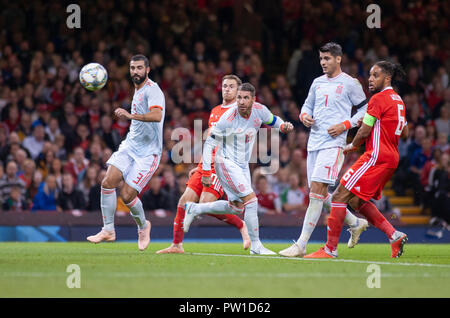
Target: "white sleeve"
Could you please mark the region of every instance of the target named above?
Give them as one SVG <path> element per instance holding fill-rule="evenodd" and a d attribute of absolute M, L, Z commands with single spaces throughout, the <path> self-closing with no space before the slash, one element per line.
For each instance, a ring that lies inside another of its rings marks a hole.
<path fill-rule="evenodd" d="M 156 85 L 154 89 L 147 90 L 147 94 L 146 99 L 147 103 L 148 111 L 155 107 L 160 108 L 162 111 L 165 107 L 165 99 L 164 94 Z"/>
<path fill-rule="evenodd" d="M 280 117 L 273 115 L 273 114 L 265 105 L 261 105 L 263 106 L 261 110 L 261 119 L 264 124 L 271 126 L 275 128 L 280 129 L 280 127 L 284 122 Z"/>
<path fill-rule="evenodd" d="M 357 107 L 357 112 L 350 118 L 351 127 L 356 127 L 359 120 L 363 118 L 368 106 L 366 96 L 363 90 L 361 83 L 356 78 L 352 78 L 350 87 L 349 92 L 349 98 L 352 104 L 352 106 Z"/>

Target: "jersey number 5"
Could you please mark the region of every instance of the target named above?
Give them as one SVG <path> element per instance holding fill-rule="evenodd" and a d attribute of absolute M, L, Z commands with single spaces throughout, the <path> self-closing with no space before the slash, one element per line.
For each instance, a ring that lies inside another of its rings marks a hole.
<path fill-rule="evenodd" d="M 395 134 L 396 135 L 400 136 L 401 134 L 406 121 L 404 116 L 402 116 L 402 110 L 404 109 L 404 105 L 400 104 L 397 104 L 398 110 L 398 124 L 396 129 Z"/>

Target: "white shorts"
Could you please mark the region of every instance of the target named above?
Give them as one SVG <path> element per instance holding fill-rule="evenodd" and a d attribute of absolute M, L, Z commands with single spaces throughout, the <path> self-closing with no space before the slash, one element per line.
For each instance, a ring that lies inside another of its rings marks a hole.
<path fill-rule="evenodd" d="M 240 167 L 230 160 L 221 158 L 220 160 L 215 160 L 215 171 L 223 188 L 227 195 L 229 201 L 237 201 L 242 202 L 241 198 L 246 196 L 253 192 L 251 182 L 250 171 L 248 167 L 244 168 Z"/>
<path fill-rule="evenodd" d="M 335 147 L 308 152 L 307 159 L 307 170 L 308 186 L 311 187 L 311 181 L 323 183 L 331 185 L 335 185 L 338 176 L 343 164 L 345 157 L 343 153 L 343 149 L 339 147 Z"/>
<path fill-rule="evenodd" d="M 140 193 L 147 184 L 157 169 L 160 161 L 160 155 L 150 155 L 146 157 L 138 157 L 134 155 L 126 149 L 123 148 L 119 150 L 113 153 L 106 163 L 108 165 L 112 165 L 121 171 L 125 182 L 130 186 Z"/>

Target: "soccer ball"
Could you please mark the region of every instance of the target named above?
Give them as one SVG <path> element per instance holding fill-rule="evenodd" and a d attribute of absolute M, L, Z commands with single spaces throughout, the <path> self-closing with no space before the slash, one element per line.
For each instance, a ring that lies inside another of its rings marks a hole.
<path fill-rule="evenodd" d="M 81 85 L 85 88 L 90 91 L 95 91 L 100 89 L 104 87 L 108 79 L 108 75 L 106 69 L 101 65 L 97 63 L 89 63 L 82 68 L 79 74 L 79 78 Z"/>

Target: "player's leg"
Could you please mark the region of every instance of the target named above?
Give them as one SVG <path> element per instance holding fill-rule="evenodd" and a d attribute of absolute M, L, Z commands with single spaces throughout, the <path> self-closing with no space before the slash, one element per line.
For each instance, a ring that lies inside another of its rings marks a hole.
<path fill-rule="evenodd" d="M 150 156 L 142 158 L 133 157 L 132 163 L 126 176 L 124 175 L 125 182 L 123 186 L 120 194 L 124 202 L 130 210 L 130 213 L 138 226 L 138 246 L 141 251 L 146 249 L 150 242 L 150 237 L 151 225 L 150 221 L 146 219 L 142 202 L 138 196 L 138 195 L 146 186 L 156 170 L 157 170 L 160 159 L 160 157 L 156 155 L 150 155 Z"/>
<path fill-rule="evenodd" d="M 183 242 L 182 244 L 184 238 L 183 223 L 185 216 L 185 204 L 188 202 L 199 202 L 199 196 L 197 191 L 202 191 L 192 187 L 191 181 L 192 177 L 187 184 L 186 190 L 180 198 L 177 205 L 177 212 L 174 220 L 173 229 L 173 241 L 171 245 L 167 248 L 160 250 L 156 252 L 157 254 L 176 253 L 184 253 Z"/>
<path fill-rule="evenodd" d="M 207 214 L 223 221 L 228 224 L 235 226 L 240 232 L 243 242 L 243 247 L 246 251 L 250 246 L 251 242 L 248 232 L 247 227 L 243 221 L 237 215 L 231 214 Z M 208 189 L 204 189 L 204 190 L 201 194 L 200 198 L 199 203 L 205 203 L 217 201 L 221 197 L 220 193 L 214 190 L 208 192 Z"/>
<path fill-rule="evenodd" d="M 116 166 L 109 164 L 107 171 L 104 178 L 101 183 L 100 205 L 103 221 L 103 226 L 101 231 L 95 235 L 89 236 L 87 238 L 88 241 L 95 243 L 99 243 L 103 241 L 114 241 L 116 236 L 114 226 L 114 217 L 116 209 L 117 203 L 116 188 L 122 180 L 123 178 L 122 172 Z"/>
<path fill-rule="evenodd" d="M 244 220 L 248 229 L 248 233 L 251 243 L 250 254 L 259 255 L 276 255 L 276 253 L 270 250 L 263 246 L 262 242 L 260 241 L 259 232 L 258 204 L 257 197 L 253 191 L 240 198 L 240 201 L 233 201 L 232 204 L 244 208 Z"/>
<path fill-rule="evenodd" d="M 301 233 L 297 241 L 290 247 L 279 252 L 279 255 L 291 257 L 301 257 L 305 255 L 307 244 L 320 218 L 325 200 L 328 195 L 328 185 L 335 184 L 337 176 L 344 160 L 344 156 L 341 148 L 336 147 L 312 152 L 308 152 L 307 163 L 307 172 L 308 182 L 310 189 L 309 199 L 309 204 L 304 217 Z"/>
<path fill-rule="evenodd" d="M 330 216 L 329 216 L 327 224 L 327 241 L 325 246 L 321 248 L 317 251 L 313 253 L 306 255 L 305 258 L 332 258 L 337 257 L 337 247 L 342 229 L 346 213 L 347 203 L 353 198 L 354 194 L 349 191 L 340 184 L 333 194 L 332 199 Z"/>
<path fill-rule="evenodd" d="M 186 213 L 183 225 L 184 233 L 188 232 L 191 223 L 198 215 L 205 214 L 239 214 L 243 212 L 244 208 L 229 203 L 233 201 L 241 201 L 239 195 L 240 193 L 236 186 L 236 182 L 230 175 L 230 171 L 234 171 L 234 174 L 244 175 L 243 169 L 235 165 L 233 162 L 224 159 L 219 162 L 215 161 L 215 170 L 220 183 L 227 194 L 229 201 L 221 200 L 205 203 L 196 203 L 188 202 L 186 205 Z M 228 167 L 225 166 L 226 163 Z"/>

